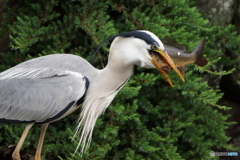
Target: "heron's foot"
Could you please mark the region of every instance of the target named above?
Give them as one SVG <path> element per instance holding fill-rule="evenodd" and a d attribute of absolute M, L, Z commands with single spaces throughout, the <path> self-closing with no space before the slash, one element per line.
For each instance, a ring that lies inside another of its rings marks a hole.
<path fill-rule="evenodd" d="M 15 160 L 21 160 L 20 154 L 21 153 L 17 152 L 14 151 L 12 155 L 12 159 Z"/>

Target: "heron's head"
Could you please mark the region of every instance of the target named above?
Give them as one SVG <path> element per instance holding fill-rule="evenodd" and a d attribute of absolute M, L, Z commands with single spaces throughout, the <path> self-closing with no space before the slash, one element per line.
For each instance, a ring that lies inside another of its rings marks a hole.
<path fill-rule="evenodd" d="M 178 74 L 180 78 L 184 81 L 183 77 L 174 63 L 166 51 L 165 52 L 164 46 L 160 39 L 154 34 L 148 31 L 140 30 L 136 31 L 134 31 L 123 33 L 119 35 L 116 37 L 111 45 L 110 50 L 110 57 L 108 58 L 113 58 L 120 61 L 124 63 L 122 64 L 129 65 L 136 65 L 145 68 L 157 68 L 163 75 L 169 83 L 172 87 L 173 86 L 165 70 L 162 69 L 161 65 L 161 61 L 158 61 L 158 59 L 164 59 L 169 66 Z"/>

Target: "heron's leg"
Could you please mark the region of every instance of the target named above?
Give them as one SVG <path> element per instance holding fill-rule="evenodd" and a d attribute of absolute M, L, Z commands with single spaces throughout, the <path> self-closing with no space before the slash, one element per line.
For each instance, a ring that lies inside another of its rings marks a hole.
<path fill-rule="evenodd" d="M 41 160 L 41 153 L 44 139 L 46 131 L 48 127 L 49 123 L 44 123 L 46 124 L 42 124 L 41 127 L 41 131 L 38 144 L 36 153 L 35 158 L 35 160 Z"/>
<path fill-rule="evenodd" d="M 34 124 L 35 123 L 31 123 L 27 125 L 23 133 L 22 134 L 22 135 L 14 151 L 12 155 L 13 160 L 21 160 L 20 155 L 20 150 L 24 142 L 29 131 Z"/>

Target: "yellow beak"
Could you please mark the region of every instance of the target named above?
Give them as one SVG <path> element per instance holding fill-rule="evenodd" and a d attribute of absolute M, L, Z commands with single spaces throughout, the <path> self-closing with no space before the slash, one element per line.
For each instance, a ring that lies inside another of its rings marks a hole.
<path fill-rule="evenodd" d="M 159 49 L 155 49 L 154 52 L 156 52 L 160 54 L 160 55 L 166 62 L 178 75 L 182 80 L 183 81 L 185 81 L 182 75 L 178 69 L 175 64 L 167 53 L 163 50 Z M 152 56 L 152 62 L 153 64 L 160 72 L 171 86 L 173 87 L 173 85 L 166 71 L 162 69 L 161 65 L 157 62 L 156 58 Z"/>

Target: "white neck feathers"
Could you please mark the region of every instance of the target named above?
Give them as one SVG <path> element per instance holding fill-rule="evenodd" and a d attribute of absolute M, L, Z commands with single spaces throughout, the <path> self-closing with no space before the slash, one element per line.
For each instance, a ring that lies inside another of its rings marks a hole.
<path fill-rule="evenodd" d="M 117 62 L 113 62 L 113 60 L 109 59 L 109 63 L 104 69 L 100 70 L 98 75 L 91 81 L 89 88 L 87 92 L 85 100 L 83 104 L 81 113 L 77 121 L 78 124 L 74 136 L 79 135 L 80 139 L 76 151 L 81 145 L 81 153 L 83 153 L 86 148 L 88 148 L 92 138 L 92 135 L 95 124 L 99 116 L 104 113 L 106 109 L 110 104 L 118 92 L 124 85 L 129 79 L 132 74 L 133 70 L 133 66 L 124 67 L 120 65 L 116 65 Z"/>

